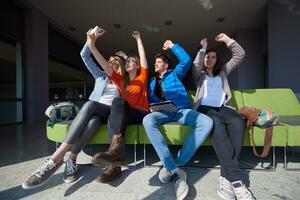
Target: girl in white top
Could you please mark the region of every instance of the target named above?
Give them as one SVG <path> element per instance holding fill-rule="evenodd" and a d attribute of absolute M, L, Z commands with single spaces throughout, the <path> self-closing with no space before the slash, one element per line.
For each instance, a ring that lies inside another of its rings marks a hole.
<path fill-rule="evenodd" d="M 251 192 L 246 187 L 241 180 L 241 174 L 238 160 L 243 144 L 243 139 L 245 127 L 245 122 L 239 114 L 233 109 L 227 105 L 231 97 L 231 93 L 227 79 L 227 77 L 238 65 L 243 59 L 245 55 L 245 52 L 241 46 L 234 40 L 229 37 L 226 34 L 222 33 L 215 37 L 216 42 L 224 42 L 232 53 L 232 58 L 224 65 L 222 65 L 218 52 L 213 49 L 207 49 L 207 39 L 205 38 L 200 41 L 202 47 L 199 51 L 193 63 L 193 75 L 197 90 L 194 106 L 196 110 L 207 115 L 213 119 L 214 127 L 211 134 L 213 147 L 220 161 L 221 169 L 221 175 L 219 179 L 219 185 L 217 193 L 222 199 L 229 200 L 253 200 L 254 198 Z"/>
<path fill-rule="evenodd" d="M 111 109 L 112 101 L 117 97 L 119 97 L 119 89 L 109 78 L 106 73 L 95 64 L 92 58 L 90 48 L 86 42 L 80 54 L 87 68 L 91 73 L 95 79 L 94 89 L 90 96 L 88 101 L 84 104 L 71 125 L 64 141 L 56 151 L 29 177 L 25 181 L 21 186 L 25 189 L 31 189 L 40 186 L 48 180 L 63 163 L 63 158 L 67 151 L 71 152 L 67 160 L 65 167 L 63 179 L 66 183 L 72 182 L 79 178 L 78 170 L 76 164 L 77 155 L 88 142 L 100 126 L 102 124 L 106 123 Z M 112 55 L 109 60 L 103 59 L 103 63 L 110 66 L 112 70 L 121 75 L 123 75 L 125 71 L 125 59 L 118 55 Z M 99 30 L 94 33 L 95 37 L 99 37 Z M 90 34 L 90 29 L 86 34 Z"/>

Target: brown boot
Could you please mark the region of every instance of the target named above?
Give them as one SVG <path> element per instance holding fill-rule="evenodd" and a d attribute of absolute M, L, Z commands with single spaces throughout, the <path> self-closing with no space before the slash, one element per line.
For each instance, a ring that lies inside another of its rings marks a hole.
<path fill-rule="evenodd" d="M 104 183 L 108 183 L 114 180 L 119 176 L 121 175 L 121 166 L 113 166 L 111 165 L 107 167 L 102 174 L 97 176 L 96 181 L 99 182 Z"/>
<path fill-rule="evenodd" d="M 112 139 L 112 141 L 108 150 L 105 152 L 104 153 L 100 152 L 95 154 L 92 159 L 92 164 L 99 166 L 104 166 L 115 165 L 113 166 L 122 165 L 124 162 L 123 150 L 124 146 L 124 137 L 121 135 L 114 135 Z"/>

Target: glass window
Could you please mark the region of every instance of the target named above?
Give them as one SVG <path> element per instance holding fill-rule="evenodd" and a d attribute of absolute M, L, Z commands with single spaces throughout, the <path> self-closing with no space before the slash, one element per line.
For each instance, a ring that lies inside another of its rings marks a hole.
<path fill-rule="evenodd" d="M 22 61 L 22 57 L 21 44 L 15 43 L 16 44 L 0 41 L 0 65 L 1 69 L 0 78 L 0 105 L 1 113 L 4 113 L 0 117 L 0 125 L 14 123 L 23 121 L 23 84 Z"/>
<path fill-rule="evenodd" d="M 49 95 L 50 101 L 55 101 L 53 102 L 62 101 L 76 101 L 80 100 L 84 101 L 84 91 L 85 73 L 83 70 L 79 70 L 61 62 L 57 61 L 53 59 L 49 59 Z"/>

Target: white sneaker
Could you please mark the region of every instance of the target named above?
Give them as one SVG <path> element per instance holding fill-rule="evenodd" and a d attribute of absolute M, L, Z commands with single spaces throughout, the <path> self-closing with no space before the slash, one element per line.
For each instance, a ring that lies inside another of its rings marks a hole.
<path fill-rule="evenodd" d="M 189 186 L 187 184 L 186 180 L 187 176 L 185 172 L 181 169 L 180 168 L 179 172 L 174 174 L 172 178 L 172 182 L 175 182 L 174 186 L 175 188 L 176 198 L 179 200 L 183 200 L 187 195 L 189 190 Z"/>
<path fill-rule="evenodd" d="M 159 172 L 158 176 L 160 181 L 163 183 L 166 183 L 170 182 L 174 174 L 168 171 L 167 170 L 167 169 L 163 167 Z"/>
<path fill-rule="evenodd" d="M 232 188 L 237 200 L 255 200 L 255 199 L 253 195 L 249 190 L 242 182 L 243 181 L 236 181 L 232 183 Z"/>
<path fill-rule="evenodd" d="M 230 182 L 224 177 L 220 176 L 219 179 L 219 187 L 217 191 L 218 196 L 224 200 L 235 200 L 235 194 L 234 194 L 232 186 Z"/>

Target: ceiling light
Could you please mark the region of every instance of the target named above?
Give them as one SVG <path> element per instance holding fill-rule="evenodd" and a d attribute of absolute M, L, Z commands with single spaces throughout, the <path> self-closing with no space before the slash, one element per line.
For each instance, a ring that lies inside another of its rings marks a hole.
<path fill-rule="evenodd" d="M 115 24 L 113 25 L 115 28 L 119 28 L 117 29 L 121 28 L 121 24 Z"/>
<path fill-rule="evenodd" d="M 225 22 L 223 21 L 227 18 L 225 17 L 218 17 L 216 21 L 217 22 Z"/>
<path fill-rule="evenodd" d="M 67 28 L 71 31 L 77 31 L 77 29 L 75 27 L 71 26 L 70 26 Z"/>
<path fill-rule="evenodd" d="M 168 26 L 172 25 L 174 23 L 170 20 L 166 20 L 168 21 L 165 21 L 165 25 Z"/>

